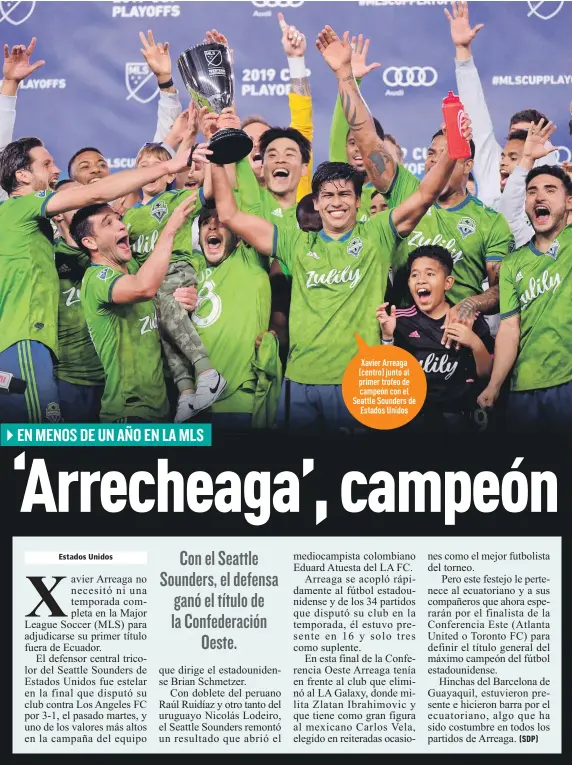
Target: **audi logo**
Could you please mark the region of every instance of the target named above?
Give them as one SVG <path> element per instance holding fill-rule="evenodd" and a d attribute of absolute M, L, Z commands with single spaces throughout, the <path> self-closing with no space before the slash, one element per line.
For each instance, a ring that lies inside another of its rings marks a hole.
<path fill-rule="evenodd" d="M 433 86 L 438 80 L 438 75 L 436 69 L 432 67 L 425 67 L 413 66 L 411 67 L 389 67 L 384 71 L 383 76 L 384 83 L 389 87 L 418 87 L 422 86 L 429 87 Z"/>
<path fill-rule="evenodd" d="M 252 4 L 257 7 L 262 8 L 296 8 L 302 6 L 305 0 L 252 0 Z"/>

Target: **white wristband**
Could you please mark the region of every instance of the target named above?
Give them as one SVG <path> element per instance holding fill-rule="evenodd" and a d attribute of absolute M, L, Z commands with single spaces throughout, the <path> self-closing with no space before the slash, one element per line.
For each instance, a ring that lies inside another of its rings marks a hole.
<path fill-rule="evenodd" d="M 382 337 L 382 345 L 394 345 L 394 341 L 393 337 L 391 340 L 384 340 Z"/>
<path fill-rule="evenodd" d="M 305 59 L 302 55 L 302 57 L 296 57 L 294 58 L 288 57 L 288 61 L 290 74 L 290 79 L 298 79 L 306 77 L 306 68 Z"/>

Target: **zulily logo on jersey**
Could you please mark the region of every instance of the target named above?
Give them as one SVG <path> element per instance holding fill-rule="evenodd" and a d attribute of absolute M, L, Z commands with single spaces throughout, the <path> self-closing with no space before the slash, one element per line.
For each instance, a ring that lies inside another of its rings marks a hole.
<path fill-rule="evenodd" d="M 530 278 L 528 289 L 520 296 L 521 305 L 523 310 L 527 307 L 537 298 L 545 293 L 550 291 L 555 292 L 558 288 L 561 282 L 561 278 L 558 272 L 553 276 L 549 274 L 548 270 L 545 270 L 539 279 Z"/>
<path fill-rule="evenodd" d="M 307 288 L 329 285 L 340 284 L 348 284 L 352 290 L 359 282 L 361 276 L 359 269 L 353 270 L 350 266 L 346 266 L 343 270 L 333 269 L 326 273 L 319 273 L 315 271 L 307 271 Z"/>
<path fill-rule="evenodd" d="M 449 380 L 454 374 L 458 366 L 459 361 L 450 361 L 447 353 L 439 356 L 431 352 L 420 364 L 426 374 L 443 374 L 445 380 Z"/>
<path fill-rule="evenodd" d="M 141 331 L 141 335 L 158 329 L 158 322 L 156 310 L 153 315 L 144 317 L 138 320 L 142 323 Z"/>
<path fill-rule="evenodd" d="M 438 245 L 447 249 L 450 253 L 455 265 L 463 256 L 462 250 L 457 249 L 457 242 L 453 238 L 447 241 L 445 239 L 441 234 L 438 234 L 432 239 L 428 237 L 424 238 L 422 231 L 414 231 L 408 242 L 408 246 L 416 248 L 421 246 L 434 245 Z"/>
<path fill-rule="evenodd" d="M 143 235 L 145 234 L 140 235 L 132 245 L 132 252 L 143 255 L 147 255 L 152 252 L 159 237 L 159 230 L 153 230 L 152 234 Z"/>

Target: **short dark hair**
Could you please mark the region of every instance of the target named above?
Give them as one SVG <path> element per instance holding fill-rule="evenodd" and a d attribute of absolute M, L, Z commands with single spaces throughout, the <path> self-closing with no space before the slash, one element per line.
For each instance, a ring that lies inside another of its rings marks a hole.
<path fill-rule="evenodd" d="M 36 137 L 25 137 L 9 143 L 3 151 L 0 157 L 0 185 L 6 192 L 9 196 L 17 188 L 19 184 L 16 177 L 16 173 L 21 170 L 30 170 L 30 153 L 33 148 L 43 147 L 42 141 Z"/>
<path fill-rule="evenodd" d="M 528 136 L 528 130 L 515 130 L 510 132 L 506 140 L 509 141 L 513 140 L 526 141 Z"/>
<path fill-rule="evenodd" d="M 90 221 L 91 217 L 101 212 L 107 208 L 109 208 L 109 204 L 93 204 L 77 210 L 73 217 L 69 228 L 70 234 L 79 248 L 85 249 L 82 241 L 84 237 L 89 236 L 93 233 Z"/>
<path fill-rule="evenodd" d="M 538 176 L 543 175 L 550 175 L 562 181 L 568 196 L 572 196 L 572 181 L 562 167 L 551 165 L 541 165 L 543 166 L 534 167 L 528 174 L 526 178 L 526 188 L 532 180 Z"/>
<path fill-rule="evenodd" d="M 469 173 L 468 180 L 469 181 L 471 181 L 475 183 L 475 178 L 472 171 Z"/>
<path fill-rule="evenodd" d="M 411 273 L 413 262 L 418 259 L 424 257 L 438 261 L 444 270 L 447 276 L 451 274 L 454 266 L 452 257 L 449 251 L 445 248 L 438 245 L 424 245 L 417 248 L 410 253 L 408 257 L 408 272 Z"/>
<path fill-rule="evenodd" d="M 548 121 L 546 115 L 534 109 L 526 109 L 513 114 L 510 120 L 510 126 L 522 122 L 533 123 L 538 124 L 541 119 Z"/>
<path fill-rule="evenodd" d="M 100 150 L 95 147 L 88 146 L 82 148 L 74 153 L 68 163 L 68 176 L 73 180 L 71 172 L 73 164 L 77 158 L 79 156 L 84 153 L 89 152 L 93 152 L 98 154 L 104 156 Z"/>
<path fill-rule="evenodd" d="M 474 159 L 475 155 L 475 145 L 473 139 L 470 139 L 469 143 L 470 147 L 471 155 L 471 159 Z M 445 135 L 442 129 L 439 129 L 432 137 L 431 142 L 437 137 L 441 136 L 445 136 Z"/>
<path fill-rule="evenodd" d="M 66 185 L 75 182 L 71 179 L 63 179 L 58 181 L 54 188 L 55 191 L 57 191 L 61 188 Z"/>
<path fill-rule="evenodd" d="M 317 168 L 312 179 L 312 196 L 317 199 L 322 185 L 327 182 L 341 180 L 346 180 L 352 183 L 357 197 L 361 196 L 364 178 L 363 174 L 347 163 L 339 162 L 323 162 Z"/>
<path fill-rule="evenodd" d="M 373 120 L 376 132 L 376 133 L 381 140 L 385 140 L 386 136 L 383 128 L 380 122 L 374 116 Z M 348 137 L 351 130 L 351 128 L 349 128 L 346 135 L 346 142 Z"/>
<path fill-rule="evenodd" d="M 297 144 L 300 150 L 302 158 L 302 162 L 307 165 L 310 161 L 311 153 L 311 143 L 301 132 L 291 127 L 285 128 L 275 127 L 271 127 L 260 136 L 259 143 L 259 151 L 263 158 L 270 144 L 274 141 L 281 138 L 286 138 L 291 140 Z"/>
<path fill-rule="evenodd" d="M 298 224 L 301 230 L 308 232 L 316 232 L 321 230 L 323 226 L 322 225 L 321 217 L 314 207 L 313 198 L 313 194 L 306 194 L 298 203 L 296 209 L 296 216 Z"/>

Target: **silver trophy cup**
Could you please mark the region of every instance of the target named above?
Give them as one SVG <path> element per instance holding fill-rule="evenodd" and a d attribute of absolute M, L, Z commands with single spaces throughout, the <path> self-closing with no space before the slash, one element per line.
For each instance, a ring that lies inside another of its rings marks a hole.
<path fill-rule="evenodd" d="M 207 107 L 210 111 L 220 114 L 223 109 L 232 106 L 234 98 L 234 80 L 230 52 L 227 46 L 219 43 L 205 43 L 189 48 L 180 55 L 178 61 L 178 68 L 186 88 L 198 108 Z M 208 158 L 215 164 L 229 164 L 239 161 L 249 154 L 253 146 L 252 141 L 244 131 L 232 128 L 219 130 L 212 138 L 208 148 L 214 153 Z"/>

